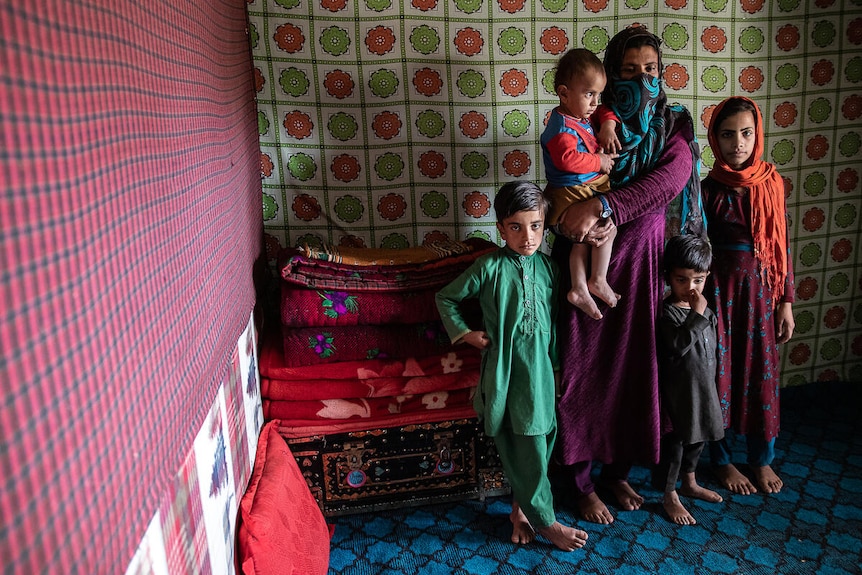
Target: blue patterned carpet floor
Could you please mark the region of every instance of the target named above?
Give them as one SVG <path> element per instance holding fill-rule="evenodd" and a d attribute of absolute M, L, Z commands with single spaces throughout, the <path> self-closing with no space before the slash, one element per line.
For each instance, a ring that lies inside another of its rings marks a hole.
<path fill-rule="evenodd" d="M 558 499 L 558 520 L 589 532 L 587 547 L 570 553 L 559 551 L 541 538 L 527 547 L 510 544 L 509 497 L 499 497 L 330 518 L 335 527 L 331 545 L 330 574 L 349 575 L 403 574 L 408 575 L 577 574 L 796 574 L 838 575 L 862 573 L 862 384 L 821 384 L 785 388 L 782 392 L 782 430 L 778 440 L 775 468 L 786 484 L 780 494 L 736 496 L 718 487 L 706 464 L 698 470 L 700 482 L 720 492 L 725 502 L 713 504 L 683 500 L 699 523 L 693 526 L 674 526 L 663 515 L 660 492 L 650 487 L 648 470 L 635 467 L 630 481 L 648 501 L 641 510 L 623 513 L 611 505 L 617 519 L 612 525 L 596 525 L 577 520 L 572 506 Z M 736 460 L 744 460 L 742 440 L 734 444 Z"/>

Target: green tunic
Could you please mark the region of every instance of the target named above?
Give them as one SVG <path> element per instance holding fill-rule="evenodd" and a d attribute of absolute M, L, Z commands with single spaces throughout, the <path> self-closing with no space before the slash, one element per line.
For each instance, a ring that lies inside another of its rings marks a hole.
<path fill-rule="evenodd" d="M 491 343 L 483 350 L 479 385 L 474 401 L 476 412 L 484 422 L 485 434 L 496 437 L 504 427 L 519 435 L 547 435 L 555 429 L 555 395 L 554 372 L 559 367 L 555 323 L 559 274 L 556 263 L 540 251 L 525 257 L 506 247 L 480 257 L 456 279 L 437 293 L 436 302 L 444 325 L 451 340 L 455 343 L 471 330 L 462 315 L 458 305 L 465 299 L 478 298 L 481 307 L 484 329 Z"/>

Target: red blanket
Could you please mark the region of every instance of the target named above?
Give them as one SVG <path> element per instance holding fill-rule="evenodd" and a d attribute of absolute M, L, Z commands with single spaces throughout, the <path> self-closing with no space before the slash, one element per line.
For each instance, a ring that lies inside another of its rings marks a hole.
<path fill-rule="evenodd" d="M 406 414 L 392 414 L 372 420 L 356 418 L 343 420 L 334 420 L 322 423 L 318 420 L 314 421 L 306 421 L 295 419 L 287 419 L 279 420 L 279 433 L 286 438 L 295 439 L 306 439 L 341 433 L 363 431 L 380 428 L 393 427 L 399 427 L 463 419 L 476 419 L 476 413 L 471 406 L 457 406 L 439 410 L 428 410 Z"/>
<path fill-rule="evenodd" d="M 311 380 L 332 379 L 361 380 L 383 377 L 407 377 L 440 375 L 479 368 L 480 363 L 480 352 L 474 348 L 466 345 L 453 346 L 452 350 L 443 353 L 421 357 L 368 359 L 301 366 L 290 366 L 285 360 L 280 331 L 263 333 L 260 342 L 259 372 L 262 377 L 277 380 Z"/>
<path fill-rule="evenodd" d="M 402 292 L 323 290 L 312 289 L 281 281 L 281 300 L 280 309 L 282 326 L 299 327 L 354 325 L 409 324 L 437 320 L 439 316 L 435 301 L 436 290 L 430 289 Z"/>
<path fill-rule="evenodd" d="M 365 421 L 367 428 L 380 426 L 380 421 L 392 416 L 437 411 L 460 407 L 472 407 L 472 399 L 475 387 L 446 391 L 439 391 L 421 394 L 374 398 L 286 401 L 263 399 L 263 412 L 265 420 L 278 419 L 287 421 L 323 424 L 329 421 L 337 421 L 358 418 Z"/>
<path fill-rule="evenodd" d="M 282 281 L 281 286 L 280 316 L 282 325 L 288 327 L 410 324 L 440 320 L 435 300 L 436 289 L 429 289 L 401 292 L 367 291 L 317 290 Z M 464 315 L 478 327 L 480 312 L 477 300 L 468 300 L 464 306 Z"/>
<path fill-rule="evenodd" d="M 373 326 L 339 326 L 296 328 L 283 328 L 281 333 L 284 349 L 284 361 L 287 366 L 301 366 L 367 359 L 425 357 L 455 351 L 440 321 L 416 324 Z"/>

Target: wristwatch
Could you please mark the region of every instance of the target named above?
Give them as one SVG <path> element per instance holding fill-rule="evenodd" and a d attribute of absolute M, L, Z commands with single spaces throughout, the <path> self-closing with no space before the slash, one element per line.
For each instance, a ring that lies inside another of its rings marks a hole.
<path fill-rule="evenodd" d="M 613 213 L 613 211 L 609 204 L 607 200 L 602 193 L 596 193 L 595 195 L 600 201 L 602 205 L 602 211 L 600 217 L 603 219 L 609 218 Z"/>

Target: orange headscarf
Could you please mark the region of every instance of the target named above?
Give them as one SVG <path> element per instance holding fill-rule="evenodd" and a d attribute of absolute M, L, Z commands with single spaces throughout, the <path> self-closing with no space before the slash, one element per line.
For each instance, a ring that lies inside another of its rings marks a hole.
<path fill-rule="evenodd" d="M 776 294 L 776 305 L 782 298 L 787 270 L 787 244 L 784 182 L 774 165 L 763 160 L 764 143 L 763 122 L 759 107 L 750 99 L 743 97 L 731 97 L 721 102 L 712 113 L 708 133 L 708 140 L 716 160 L 708 175 L 721 183 L 734 188 L 747 188 L 751 209 L 751 228 L 754 244 L 754 253 L 760 264 L 762 277 Z M 755 139 L 754 150 L 742 169 L 736 171 L 728 165 L 722 156 L 715 130 L 715 121 L 726 104 L 735 99 L 747 101 L 754 107 L 755 123 Z"/>

